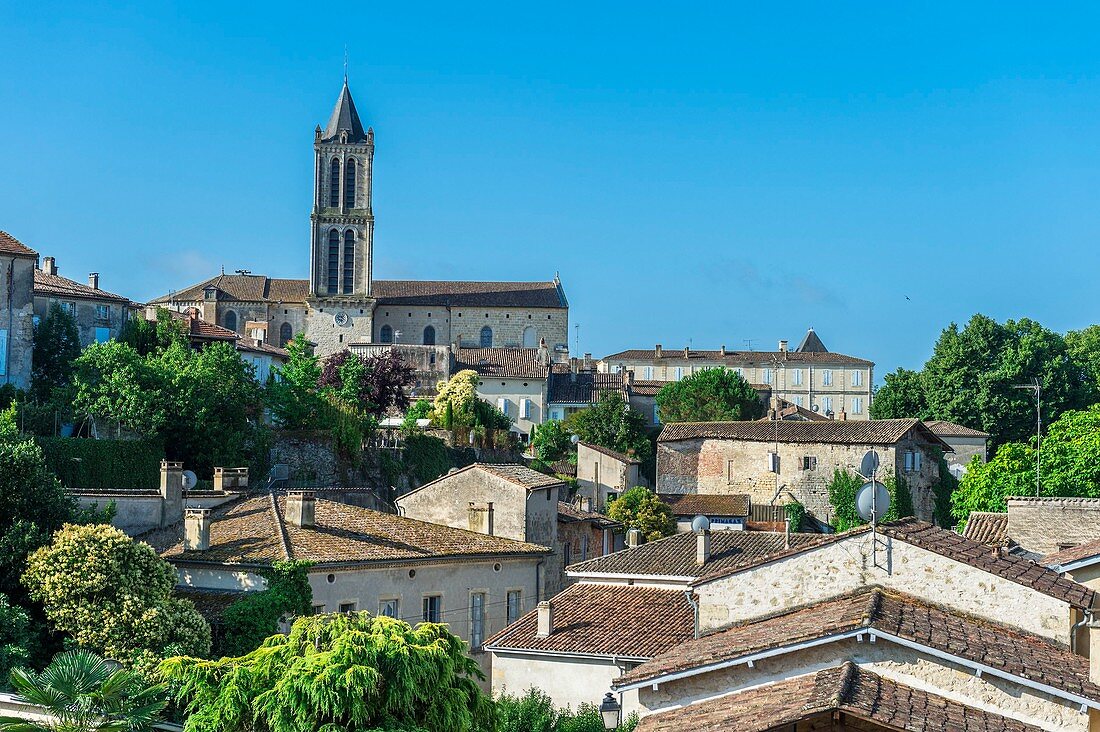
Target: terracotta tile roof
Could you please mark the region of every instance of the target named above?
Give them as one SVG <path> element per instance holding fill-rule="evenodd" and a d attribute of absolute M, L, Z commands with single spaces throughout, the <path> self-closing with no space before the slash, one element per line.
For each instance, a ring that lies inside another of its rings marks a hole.
<path fill-rule="evenodd" d="M 37 252 L 24 245 L 24 244 L 8 233 L 4 231 L 0 231 L 0 253 L 34 257 L 37 257 Z"/>
<path fill-rule="evenodd" d="M 223 590 L 216 590 L 203 588 L 177 587 L 172 591 L 175 596 L 192 602 L 201 615 L 209 622 L 218 622 L 226 609 L 238 600 L 245 597 L 249 594 L 245 591 Z"/>
<path fill-rule="evenodd" d="M 152 300 L 149 302 L 164 304 L 171 302 L 196 302 L 205 300 L 204 290 L 208 287 L 215 287 L 218 291 L 218 299 L 251 302 L 278 302 L 298 304 L 305 304 L 309 294 L 309 281 L 304 279 L 283 279 L 269 278 L 263 275 L 252 275 L 222 274 L 197 284 Z"/>
<path fill-rule="evenodd" d="M 697 578 L 755 563 L 770 556 L 784 552 L 785 537 L 783 533 L 748 531 L 712 531 L 711 536 L 711 559 L 701 567 L 696 562 L 696 536 L 692 533 L 682 533 L 572 565 L 567 569 L 572 573 L 595 573 Z M 809 547 L 830 539 L 818 534 L 795 534 L 790 535 L 792 547 Z"/>
<path fill-rule="evenodd" d="M 107 301 L 129 306 L 130 302 L 128 298 L 103 290 L 97 290 L 85 284 L 57 275 L 52 275 L 35 268 L 34 273 L 34 294 L 39 296 L 60 297 Z"/>
<path fill-rule="evenodd" d="M 620 462 L 628 464 L 640 464 L 640 461 L 629 455 L 601 446 L 586 442 L 580 442 L 579 445 L 583 445 L 588 449 L 592 450 L 612 458 Z"/>
<path fill-rule="evenodd" d="M 536 380 L 547 379 L 550 365 L 539 362 L 539 349 L 527 348 L 457 348 L 454 352 L 454 367 L 452 371 L 473 370 L 484 378 L 510 378 Z"/>
<path fill-rule="evenodd" d="M 972 512 L 968 518 L 963 534 L 966 538 L 979 543 L 991 546 L 1004 546 L 1007 539 L 1008 513 Z"/>
<path fill-rule="evenodd" d="M 1046 555 L 1041 559 L 1041 563 L 1045 566 L 1053 568 L 1058 572 L 1063 565 L 1070 564 L 1100 555 L 1100 539 L 1095 541 L 1087 542 L 1074 547 L 1068 548 Z"/>
<path fill-rule="evenodd" d="M 581 371 L 574 375 L 570 371 L 569 366 L 564 364 L 554 364 L 549 378 L 548 397 L 549 403 L 580 404 L 595 404 L 604 393 L 622 391 L 623 386 L 622 374 L 585 371 Z"/>
<path fill-rule="evenodd" d="M 682 494 L 662 493 L 657 496 L 671 508 L 674 515 L 681 516 L 705 515 L 710 516 L 748 516 L 750 509 L 750 496 L 746 494 L 713 495 L 701 494 Z"/>
<path fill-rule="evenodd" d="M 537 610 L 531 611 L 486 642 L 489 650 L 504 649 L 545 651 L 649 659 L 692 637 L 694 633 L 694 612 L 682 591 L 613 584 L 577 583 L 552 598 L 553 617 L 553 632 L 546 638 L 537 638 Z"/>
<path fill-rule="evenodd" d="M 1011 581 L 1080 608 L 1092 608 L 1094 600 L 1094 591 L 1026 558 L 1016 556 L 974 541 L 954 532 L 911 518 L 879 525 L 879 531 L 886 536 L 929 551 Z M 729 567 L 721 567 L 709 572 L 693 584 L 700 585 L 723 578 L 768 561 L 781 559 L 868 532 L 869 526 L 862 526 L 843 533 L 822 536 L 817 541 L 795 544 L 792 536 L 792 549 L 751 558 Z M 731 533 L 737 534 L 743 532 L 714 532 L 713 537 Z"/>
<path fill-rule="evenodd" d="M 864 445 L 894 445 L 913 429 L 919 432 L 929 441 L 950 452 L 949 446 L 916 419 L 891 419 L 887 420 L 837 421 L 785 421 L 687 422 L 666 424 L 658 439 L 661 443 L 694 439 L 721 439 L 766 442 L 774 442 L 778 431 L 778 441 L 785 443 L 818 443 Z"/>
<path fill-rule="evenodd" d="M 600 513 L 596 512 L 582 510 L 564 501 L 559 501 L 558 514 L 558 521 L 563 523 L 586 522 L 591 522 L 595 524 L 600 528 L 613 528 L 623 526 L 620 522 L 615 521 Z"/>
<path fill-rule="evenodd" d="M 477 306 L 494 307 L 558 308 L 567 308 L 567 304 L 557 282 L 479 282 L 455 281 L 380 280 L 373 280 L 371 292 L 380 305 L 449 305 L 453 307 L 473 307 Z"/>
<path fill-rule="evenodd" d="M 1061 644 L 1028 632 L 932 604 L 901 593 L 885 591 L 877 587 L 861 590 L 850 595 L 738 624 L 684 643 L 628 672 L 615 683 L 619 686 L 651 681 L 670 674 L 699 669 L 759 652 L 863 629 L 872 630 L 1062 690 L 1068 693 L 1100 701 L 1100 687 L 1089 680 L 1089 661 Z"/>
<path fill-rule="evenodd" d="M 629 387 L 631 393 L 640 396 L 654 396 L 666 385 L 672 382 L 647 380 L 635 380 Z"/>
<path fill-rule="evenodd" d="M 236 332 L 215 324 L 207 322 L 197 317 L 192 317 L 187 313 L 172 311 L 168 311 L 173 319 L 183 322 L 187 330 L 187 334 L 190 338 L 202 340 L 236 340 L 241 337 Z M 146 319 L 155 323 L 155 318 L 147 315 Z"/>
<path fill-rule="evenodd" d="M 241 351 L 259 353 L 272 356 L 276 358 L 285 360 L 289 358 L 289 352 L 285 349 L 273 346 L 257 339 L 254 339 L 241 337 L 236 343 L 236 350 Z"/>
<path fill-rule="evenodd" d="M 446 558 L 464 558 L 488 556 L 535 556 L 547 554 L 552 550 L 537 545 L 424 522 L 323 499 L 316 499 L 316 527 L 301 528 L 290 525 L 285 519 L 286 496 L 266 494 L 226 504 L 214 510 L 210 531 L 211 549 L 201 552 L 184 552 L 182 544 L 182 522 L 161 530 L 150 532 L 142 537 L 168 560 L 264 565 L 286 558 L 311 561 L 321 565 L 366 562 L 415 562 Z"/>
<path fill-rule="evenodd" d="M 690 349 L 686 358 L 683 349 L 674 349 L 664 348 L 659 359 L 654 349 L 630 349 L 606 356 L 601 360 L 605 362 L 634 360 L 653 361 L 703 361 L 734 366 L 750 363 L 771 364 L 774 357 L 781 362 L 796 364 L 805 363 L 829 363 L 849 365 L 874 366 L 873 362 L 864 359 L 837 353 L 826 352 L 766 351 L 726 351 L 724 356 L 721 351 Z"/>
<path fill-rule="evenodd" d="M 942 437 L 966 437 L 987 438 L 991 437 L 989 433 L 967 427 L 954 423 L 942 420 L 925 420 L 924 424 L 936 434 Z"/>
<path fill-rule="evenodd" d="M 889 729 L 910 732 L 941 732 L 945 730 L 972 732 L 1041 732 L 1041 728 L 895 682 L 863 669 L 850 661 L 836 667 L 752 688 L 744 691 L 644 717 L 636 728 L 636 732 L 725 732 L 732 729 L 741 732 L 758 732 L 791 726 L 804 719 L 838 712 Z"/>

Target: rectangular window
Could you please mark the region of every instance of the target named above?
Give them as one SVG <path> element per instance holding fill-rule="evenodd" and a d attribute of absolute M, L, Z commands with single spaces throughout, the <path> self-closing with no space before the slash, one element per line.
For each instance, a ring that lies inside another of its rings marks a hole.
<path fill-rule="evenodd" d="M 736 367 L 732 370 L 740 376 L 744 377 L 744 368 L 742 367 Z"/>
<path fill-rule="evenodd" d="M 851 400 L 851 410 L 853 414 L 861 414 L 863 410 L 862 405 L 862 397 L 853 397 Z"/>
<path fill-rule="evenodd" d="M 66 302 L 62 304 L 62 309 L 66 312 L 71 316 L 75 317 L 76 313 L 76 302 Z"/>
<path fill-rule="evenodd" d="M 862 386 L 862 372 L 854 369 L 851 373 L 851 386 Z"/>
<path fill-rule="evenodd" d="M 96 319 L 103 322 L 110 322 L 111 318 L 111 309 L 110 305 L 102 304 L 96 304 Z"/>
<path fill-rule="evenodd" d="M 442 599 L 440 595 L 428 595 L 423 597 L 423 611 L 422 618 L 424 622 L 431 622 L 436 623 L 441 622 L 442 612 Z"/>
<path fill-rule="evenodd" d="M 653 406 L 653 424 L 657 425 L 661 423 L 659 412 L 659 407 L 656 403 Z"/>
<path fill-rule="evenodd" d="M 653 380 L 653 366 L 646 366 L 643 371 L 645 381 L 646 380 Z"/>
<path fill-rule="evenodd" d="M 621 364 L 615 364 L 612 368 L 612 373 L 622 373 L 623 369 L 623 365 Z"/>
<path fill-rule="evenodd" d="M 380 616 L 384 616 L 392 618 L 399 618 L 399 600 L 395 598 L 393 599 L 383 599 L 379 601 L 379 608 L 378 613 Z"/>
<path fill-rule="evenodd" d="M 675 367 L 675 380 L 679 381 L 683 379 L 684 371 L 684 367 Z"/>
<path fill-rule="evenodd" d="M 803 399 L 804 398 L 800 395 L 793 397 L 793 402 L 796 406 L 800 407 L 804 407 Z"/>
<path fill-rule="evenodd" d="M 774 452 L 768 452 L 768 468 L 769 472 L 778 473 L 780 472 L 780 456 Z"/>
<path fill-rule="evenodd" d="M 827 369 L 822 371 L 822 384 L 825 386 L 832 386 L 832 371 Z"/>
<path fill-rule="evenodd" d="M 347 602 L 345 603 L 339 603 L 339 613 L 345 614 L 352 613 L 356 611 L 356 602 Z"/>
<path fill-rule="evenodd" d="M 505 397 L 500 397 L 497 401 L 498 408 L 503 414 L 508 415 L 509 413 L 509 402 Z"/>
<path fill-rule="evenodd" d="M 523 410 L 522 417 L 525 419 L 530 419 L 532 412 L 532 400 L 528 398 L 524 398 L 522 402 L 523 406 Z"/>
<path fill-rule="evenodd" d="M 562 547 L 563 557 L 563 565 L 567 567 L 572 563 L 572 555 L 571 546 L 569 542 L 565 542 Z"/>
<path fill-rule="evenodd" d="M 762 376 L 762 383 L 769 385 L 772 384 L 773 377 L 772 376 L 772 368 L 765 368 L 761 370 Z"/>
<path fill-rule="evenodd" d="M 918 472 L 921 470 L 922 462 L 922 453 L 918 451 L 913 451 L 913 468 L 914 472 Z"/>
<path fill-rule="evenodd" d="M 832 397 L 822 397 L 822 410 L 825 415 L 828 415 L 833 410 L 832 401 Z"/>
<path fill-rule="evenodd" d="M 816 470 L 817 466 L 817 460 L 816 456 L 803 456 L 803 470 L 809 471 L 810 470 Z"/>
<path fill-rule="evenodd" d="M 792 385 L 797 386 L 802 385 L 803 380 L 802 373 L 802 369 L 793 369 L 791 372 Z"/>
<path fill-rule="evenodd" d="M 316 615 L 319 614 L 323 614 L 325 609 L 325 605 L 323 604 L 316 604 L 312 605 L 312 614 Z"/>
<path fill-rule="evenodd" d="M 735 475 L 735 461 L 731 460 L 727 460 L 726 478 L 728 484 L 733 484 Z"/>
<path fill-rule="evenodd" d="M 904 472 L 913 472 L 914 457 L 914 453 L 911 451 L 906 451 L 904 454 Z"/>
<path fill-rule="evenodd" d="M 471 648 L 480 648 L 484 641 L 484 613 L 486 602 L 486 593 L 478 592 L 470 594 L 470 636 L 469 641 Z"/>
<path fill-rule="evenodd" d="M 95 337 L 96 343 L 104 343 L 110 340 L 110 329 L 106 327 L 95 327 Z"/>
<path fill-rule="evenodd" d="M 586 561 L 588 554 L 588 542 L 589 538 L 587 534 L 581 535 L 580 557 L 580 561 Z"/>
<path fill-rule="evenodd" d="M 510 625 L 518 620 L 522 611 L 522 590 L 511 590 L 507 592 L 507 624 Z"/>
<path fill-rule="evenodd" d="M 0 329 L 0 376 L 7 376 L 7 371 L 8 338 L 8 329 Z"/>

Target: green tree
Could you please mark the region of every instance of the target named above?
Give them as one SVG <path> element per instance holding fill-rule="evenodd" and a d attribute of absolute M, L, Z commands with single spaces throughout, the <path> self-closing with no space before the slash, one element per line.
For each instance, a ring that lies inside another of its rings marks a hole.
<path fill-rule="evenodd" d="M 496 732 L 605 732 L 602 716 L 595 704 L 583 704 L 576 710 L 555 708 L 549 696 L 539 689 L 530 688 L 521 696 L 503 695 L 497 699 L 497 708 L 500 722 Z M 637 716 L 633 715 L 618 728 L 617 732 L 631 732 L 637 725 Z"/>
<path fill-rule="evenodd" d="M 80 412 L 121 423 L 140 433 L 147 435 L 159 434 L 169 418 L 168 404 L 161 398 L 166 388 L 163 372 L 129 345 L 116 341 L 109 341 L 90 345 L 75 362 L 74 384 L 75 388 L 74 406 Z"/>
<path fill-rule="evenodd" d="M 320 427 L 320 417 L 324 404 L 318 385 L 321 373 L 319 360 L 312 352 L 312 348 L 301 332 L 287 343 L 288 361 L 276 371 L 276 379 L 268 388 L 268 403 L 276 423 L 285 429 L 307 429 Z"/>
<path fill-rule="evenodd" d="M 221 646 L 215 650 L 222 656 L 241 656 L 259 647 L 265 639 L 278 633 L 280 620 L 284 617 L 308 615 L 312 608 L 312 591 L 308 579 L 309 562 L 298 561 L 276 561 L 270 569 L 258 572 L 267 579 L 267 588 L 259 592 L 250 592 L 227 608 L 222 615 L 224 630 Z"/>
<path fill-rule="evenodd" d="M 1100 401 L 1100 325 L 1092 325 L 1080 330 L 1066 332 L 1065 339 L 1067 353 L 1084 378 L 1084 387 L 1091 395 L 1088 400 L 1092 402 Z"/>
<path fill-rule="evenodd" d="M 120 333 L 119 340 L 130 346 L 143 357 L 156 354 L 177 343 L 187 345 L 187 327 L 183 320 L 174 317 L 170 311 L 163 307 L 157 307 L 154 321 L 136 314 L 127 320 Z"/>
<path fill-rule="evenodd" d="M 78 330 L 74 318 L 56 303 L 51 303 L 47 316 L 34 327 L 32 382 L 32 395 L 43 401 L 48 400 L 55 389 L 67 386 L 71 381 L 73 370 L 73 363 L 80 354 L 81 349 Z"/>
<path fill-rule="evenodd" d="M 51 717 L 46 721 L 31 721 L 9 717 L 0 717 L 0 732 L 146 732 L 159 720 L 166 706 L 164 685 L 148 685 L 141 676 L 131 671 L 118 668 L 104 659 L 84 650 L 75 650 L 57 655 L 45 670 L 37 674 L 24 668 L 11 672 L 10 680 L 19 698 L 27 703 L 43 708 Z"/>
<path fill-rule="evenodd" d="M 924 385 L 920 373 L 899 367 L 895 372 L 884 375 L 884 385 L 876 390 L 870 410 L 871 419 L 928 418 L 928 406 L 924 391 Z"/>
<path fill-rule="evenodd" d="M 411 405 L 407 411 L 403 420 L 402 429 L 406 431 L 411 431 L 417 429 L 417 421 L 421 419 L 431 419 L 432 415 L 432 402 L 427 399 L 421 398 Z"/>
<path fill-rule="evenodd" d="M 764 407 L 755 389 L 735 370 L 721 368 L 708 368 L 694 373 L 679 381 L 671 382 L 662 387 L 656 396 L 662 422 L 701 422 L 750 420 L 759 418 L 764 413 Z"/>
<path fill-rule="evenodd" d="M 6 595 L 0 594 L 0 691 L 7 687 L 9 675 L 14 668 L 28 664 L 31 658 L 31 650 L 36 641 L 31 618 L 25 609 L 10 604 Z"/>
<path fill-rule="evenodd" d="M 859 489 L 865 483 L 862 478 L 846 470 L 837 468 L 827 487 L 830 501 L 834 514 L 832 525 L 837 531 L 844 531 L 867 523 L 857 512 L 855 499 Z M 890 500 L 889 508 L 882 514 L 882 521 L 892 521 L 905 517 L 914 516 L 914 511 L 910 489 L 906 480 L 898 475 L 889 475 L 882 482 L 887 489 Z"/>
<path fill-rule="evenodd" d="M 622 395 L 616 392 L 609 392 L 604 394 L 596 405 L 570 415 L 564 422 L 563 427 L 572 434 L 578 435 L 581 440 L 632 456 L 641 461 L 647 460 L 653 454 L 653 447 L 647 434 L 646 421 L 642 415 L 631 409 Z"/>
<path fill-rule="evenodd" d="M 441 624 L 421 623 L 414 628 L 402 621 L 361 612 L 301 617 L 294 622 L 288 635 L 274 635 L 260 648 L 242 657 L 208 661 L 185 657 L 170 658 L 161 665 L 162 674 L 176 685 L 178 700 L 187 707 L 186 732 L 344 732 L 366 732 L 370 730 L 424 730 L 428 732 L 469 732 L 496 729 L 495 704 L 479 689 L 477 680 L 483 678 L 476 661 L 466 654 L 466 644 Z"/>
<path fill-rule="evenodd" d="M 479 378 L 474 370 L 464 370 L 456 373 L 448 380 L 438 382 L 436 395 L 433 405 L 433 421 L 449 429 L 455 427 L 471 427 L 475 425 L 474 405 L 478 401 L 477 390 Z"/>
<path fill-rule="evenodd" d="M 548 464 L 561 460 L 573 454 L 572 434 L 564 428 L 562 420 L 549 420 L 536 428 L 531 440 L 531 445 L 538 460 Z"/>
<path fill-rule="evenodd" d="M 80 647 L 146 670 L 162 658 L 175 654 L 204 655 L 209 652 L 211 641 L 210 628 L 189 601 L 173 598 L 172 592 L 177 582 L 176 569 L 160 558 L 148 544 L 135 542 L 119 530 L 107 525 L 67 525 L 55 534 L 51 543 L 39 549 L 29 557 L 23 580 L 34 600 L 42 603 L 47 619 L 54 628 L 71 636 Z"/>
<path fill-rule="evenodd" d="M 646 541 L 653 541 L 672 534 L 676 532 L 676 523 L 670 507 L 661 501 L 653 491 L 641 486 L 636 486 L 624 492 L 608 506 L 608 516 L 614 520 L 621 522 L 626 529 L 639 529 Z"/>

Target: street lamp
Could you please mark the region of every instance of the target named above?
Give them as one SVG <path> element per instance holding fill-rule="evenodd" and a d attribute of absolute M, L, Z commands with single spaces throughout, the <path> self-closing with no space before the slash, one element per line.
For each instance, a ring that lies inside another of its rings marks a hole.
<path fill-rule="evenodd" d="M 598 709 L 603 719 L 604 729 L 610 732 L 618 728 L 620 721 L 621 706 L 616 700 L 611 692 L 607 692 Z"/>

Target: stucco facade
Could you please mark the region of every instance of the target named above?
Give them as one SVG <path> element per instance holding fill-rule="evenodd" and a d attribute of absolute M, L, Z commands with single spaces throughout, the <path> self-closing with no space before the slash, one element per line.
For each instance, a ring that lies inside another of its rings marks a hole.
<path fill-rule="evenodd" d="M 33 282 L 36 253 L 4 232 L 0 231 L 0 385 L 11 384 L 20 389 L 29 388 L 31 381 L 34 323 L 33 298 Z M 12 294 L 10 305 L 5 294 L 10 290 Z"/>
<path fill-rule="evenodd" d="M 636 460 L 609 450 L 581 442 L 577 446 L 577 468 L 578 494 L 591 500 L 593 508 L 605 513 L 610 498 L 615 497 L 635 486 L 645 485 L 640 472 L 640 463 Z"/>

